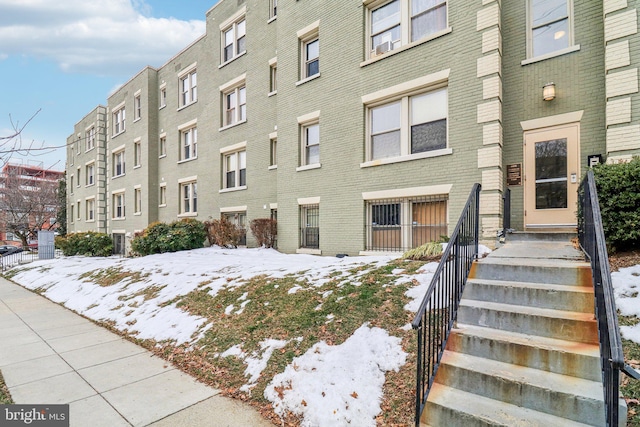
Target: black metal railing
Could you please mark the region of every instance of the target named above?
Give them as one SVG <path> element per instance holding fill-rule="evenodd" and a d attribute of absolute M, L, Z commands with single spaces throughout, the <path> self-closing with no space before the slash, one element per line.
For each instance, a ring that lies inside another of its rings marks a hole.
<path fill-rule="evenodd" d="M 578 235 L 580 244 L 590 261 L 592 271 L 598 329 L 603 384 L 607 426 L 612 427 L 617 427 L 619 418 L 619 394 L 620 370 L 633 378 L 638 378 L 638 373 L 630 367 L 625 365 L 622 344 L 619 329 L 613 288 L 611 280 L 610 269 L 597 192 L 593 171 L 590 170 L 581 183 L 578 192 L 579 201 L 578 206 Z"/>
<path fill-rule="evenodd" d="M 0 271 L 3 272 L 10 268 L 15 266 L 32 262 L 40 259 L 39 253 L 37 251 L 25 250 L 20 252 L 16 252 L 0 255 Z M 57 254 L 53 253 L 55 255 L 50 258 L 52 258 Z"/>
<path fill-rule="evenodd" d="M 459 219 L 452 234 L 420 307 L 412 323 L 412 327 L 417 331 L 418 346 L 417 351 L 416 412 L 416 426 L 420 425 L 420 418 L 423 410 L 450 333 L 455 321 L 459 304 L 472 263 L 477 258 L 479 235 L 479 196 L 482 185 L 475 183 Z"/>

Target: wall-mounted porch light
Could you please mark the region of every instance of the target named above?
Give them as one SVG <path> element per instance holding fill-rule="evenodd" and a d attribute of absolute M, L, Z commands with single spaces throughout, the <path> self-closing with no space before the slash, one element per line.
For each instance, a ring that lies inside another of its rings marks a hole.
<path fill-rule="evenodd" d="M 551 82 L 546 84 L 543 87 L 543 100 L 548 101 L 550 101 L 554 99 L 556 95 L 555 90 L 555 83 Z"/>

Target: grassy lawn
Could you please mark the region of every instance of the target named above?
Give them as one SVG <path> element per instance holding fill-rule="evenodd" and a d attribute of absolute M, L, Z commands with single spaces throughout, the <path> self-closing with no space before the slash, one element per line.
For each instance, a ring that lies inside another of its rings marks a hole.
<path fill-rule="evenodd" d="M 5 383 L 1 371 L 0 373 L 0 404 L 9 404 L 13 403 L 13 402 L 8 389 Z"/>

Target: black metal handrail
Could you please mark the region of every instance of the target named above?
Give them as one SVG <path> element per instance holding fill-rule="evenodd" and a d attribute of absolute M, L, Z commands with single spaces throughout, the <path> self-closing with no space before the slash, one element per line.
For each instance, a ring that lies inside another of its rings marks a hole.
<path fill-rule="evenodd" d="M 581 183 L 578 192 L 579 199 L 578 208 L 578 236 L 581 247 L 590 260 L 595 294 L 596 316 L 598 327 L 601 363 L 607 426 L 612 427 L 618 427 L 619 411 L 619 388 L 620 370 L 625 371 L 624 357 L 610 272 L 609 263 L 596 186 L 593 171 L 589 170 L 586 176 Z"/>
<path fill-rule="evenodd" d="M 420 425 L 420 418 L 423 410 L 450 333 L 456 318 L 459 304 L 472 263 L 477 258 L 479 235 L 479 197 L 481 185 L 476 183 L 473 187 L 459 220 L 444 251 L 440 262 L 435 272 L 425 296 L 411 325 L 417 332 L 418 345 L 417 354 L 416 410 L 416 426 Z"/>

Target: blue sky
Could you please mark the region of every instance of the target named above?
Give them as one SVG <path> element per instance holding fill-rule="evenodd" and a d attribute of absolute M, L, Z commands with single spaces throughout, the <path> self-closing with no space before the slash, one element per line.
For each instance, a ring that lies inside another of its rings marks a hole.
<path fill-rule="evenodd" d="M 106 104 L 108 94 L 147 65 L 159 67 L 205 32 L 205 13 L 219 0 L 0 0 L 0 138 L 13 134 L 14 127 L 22 127 L 35 114 L 22 132 L 21 141 L 0 139 L 0 167 L 7 161 L 37 163 L 56 170 L 64 170 L 66 151 L 64 147 L 67 138 L 73 131 L 73 125 L 99 104 Z M 16 152 L 15 148 L 33 148 L 26 157 Z M 40 150 L 44 147 L 62 147 L 55 149 Z"/>

